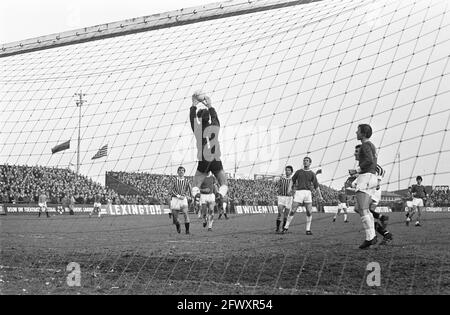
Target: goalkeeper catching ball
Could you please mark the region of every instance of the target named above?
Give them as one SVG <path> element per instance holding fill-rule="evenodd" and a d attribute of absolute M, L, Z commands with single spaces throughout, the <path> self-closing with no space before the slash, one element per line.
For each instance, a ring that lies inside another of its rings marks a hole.
<path fill-rule="evenodd" d="M 200 187 L 210 170 L 216 178 L 219 184 L 219 193 L 223 198 L 227 193 L 228 189 L 226 176 L 222 165 L 219 138 L 220 125 L 216 110 L 212 107 L 210 97 L 200 91 L 196 91 L 192 96 L 192 105 L 190 108 L 190 122 L 197 144 L 197 152 L 198 166 L 193 181 L 192 194 L 194 197 L 200 193 Z M 197 106 L 200 102 L 207 108 L 202 108 L 197 111 Z"/>

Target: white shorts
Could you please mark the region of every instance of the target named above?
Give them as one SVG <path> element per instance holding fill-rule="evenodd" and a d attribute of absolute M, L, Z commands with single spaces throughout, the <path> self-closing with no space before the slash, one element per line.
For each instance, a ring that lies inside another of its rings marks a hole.
<path fill-rule="evenodd" d="M 412 208 L 413 206 L 413 201 L 406 201 L 406 205 L 408 208 Z"/>
<path fill-rule="evenodd" d="M 378 204 L 380 202 L 381 198 L 381 192 L 382 194 L 381 188 L 377 190 L 375 190 L 375 192 L 371 197 L 374 202 Z"/>
<path fill-rule="evenodd" d="M 299 203 L 312 203 L 312 194 L 310 190 L 296 190 L 295 193 L 293 200 L 294 202 Z"/>
<path fill-rule="evenodd" d="M 207 204 L 215 203 L 215 194 L 201 194 L 200 197 L 200 205 Z"/>
<path fill-rule="evenodd" d="M 338 205 L 338 209 L 347 209 L 347 204 L 345 203 L 339 203 Z"/>
<path fill-rule="evenodd" d="M 370 173 L 359 174 L 356 180 L 356 189 L 357 193 L 358 191 L 366 193 L 371 196 L 374 196 L 377 190 L 376 188 L 378 185 L 378 179 L 377 175 Z"/>
<path fill-rule="evenodd" d="M 188 206 L 188 202 L 186 197 L 185 197 L 182 199 L 180 199 L 176 197 L 172 197 L 170 205 L 170 209 L 173 210 L 181 210 L 181 208 L 187 208 Z"/>
<path fill-rule="evenodd" d="M 38 203 L 39 207 L 43 207 L 47 208 L 47 204 L 45 203 L 39 203 L 39 205 Z"/>
<path fill-rule="evenodd" d="M 419 198 L 413 198 L 412 204 L 413 206 L 422 207 L 424 206 L 423 201 L 423 199 Z"/>
<path fill-rule="evenodd" d="M 278 196 L 278 206 L 283 206 L 287 208 L 287 209 L 291 209 L 292 208 L 292 204 L 293 198 L 292 196 Z"/>
<path fill-rule="evenodd" d="M 98 207 L 99 209 L 101 207 L 101 203 L 98 203 L 94 202 L 94 208 Z"/>

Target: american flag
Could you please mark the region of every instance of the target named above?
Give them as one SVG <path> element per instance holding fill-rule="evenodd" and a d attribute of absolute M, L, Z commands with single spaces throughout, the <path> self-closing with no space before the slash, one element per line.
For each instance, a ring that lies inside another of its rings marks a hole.
<path fill-rule="evenodd" d="M 108 146 L 109 145 L 106 145 L 99 149 L 99 151 L 92 157 L 92 161 L 94 159 L 102 158 L 100 157 L 107 156 Z"/>

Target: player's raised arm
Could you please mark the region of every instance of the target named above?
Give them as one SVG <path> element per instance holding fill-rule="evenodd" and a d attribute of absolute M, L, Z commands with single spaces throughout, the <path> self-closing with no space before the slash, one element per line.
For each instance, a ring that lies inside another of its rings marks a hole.
<path fill-rule="evenodd" d="M 211 120 L 211 125 L 220 126 L 220 124 L 216 110 L 212 107 L 212 105 L 210 97 L 206 96 L 203 99 L 202 103 L 207 107 L 210 114 Z"/>
<path fill-rule="evenodd" d="M 196 118 L 197 105 L 199 102 L 196 94 L 193 94 L 192 97 L 192 104 L 190 108 L 190 121 L 192 130 L 195 131 L 194 128 L 194 126 Z"/>

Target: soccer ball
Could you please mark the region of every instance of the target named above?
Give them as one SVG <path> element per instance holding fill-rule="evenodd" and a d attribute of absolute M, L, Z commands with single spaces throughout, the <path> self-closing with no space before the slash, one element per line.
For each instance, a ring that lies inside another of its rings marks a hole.
<path fill-rule="evenodd" d="M 196 90 L 198 91 L 195 91 L 193 95 L 199 102 L 203 102 L 205 99 L 206 95 L 200 90 Z"/>

